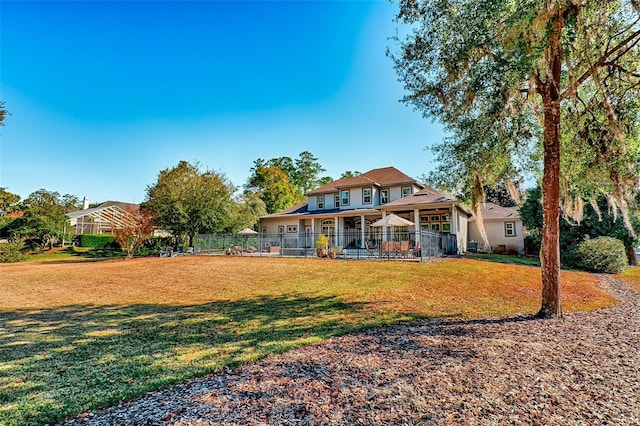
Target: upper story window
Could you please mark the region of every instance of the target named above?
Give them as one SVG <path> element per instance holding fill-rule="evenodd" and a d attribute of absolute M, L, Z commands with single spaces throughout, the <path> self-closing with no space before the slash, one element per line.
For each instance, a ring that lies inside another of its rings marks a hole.
<path fill-rule="evenodd" d="M 389 202 L 389 189 L 382 189 L 380 192 L 380 202 L 381 204 L 385 204 Z"/>
<path fill-rule="evenodd" d="M 317 209 L 319 210 L 323 210 L 324 208 L 324 196 L 318 196 L 317 199 Z"/>
<path fill-rule="evenodd" d="M 347 206 L 350 204 L 349 197 L 350 193 L 349 190 L 343 190 L 341 193 L 341 205 L 346 206 Z"/>
<path fill-rule="evenodd" d="M 505 222 L 505 236 L 510 237 L 516 236 L 515 227 L 515 222 Z"/>
<path fill-rule="evenodd" d="M 340 206 L 340 196 L 341 195 L 337 194 L 336 193 L 334 202 L 335 208 L 339 208 Z"/>
<path fill-rule="evenodd" d="M 408 196 L 412 194 L 412 187 L 402 187 L 401 192 L 402 190 L 402 197 L 404 197 Z"/>
<path fill-rule="evenodd" d="M 362 194 L 363 204 L 371 204 L 372 200 L 372 189 L 370 188 L 363 188 L 362 190 Z"/>

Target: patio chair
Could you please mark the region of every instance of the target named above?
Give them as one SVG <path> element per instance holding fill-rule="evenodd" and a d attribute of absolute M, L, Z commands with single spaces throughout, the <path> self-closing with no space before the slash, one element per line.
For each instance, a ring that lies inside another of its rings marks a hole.
<path fill-rule="evenodd" d="M 409 241 L 401 241 L 400 240 L 398 249 L 399 247 L 400 256 L 403 258 L 407 258 L 410 250 L 410 246 Z"/>
<path fill-rule="evenodd" d="M 391 257 L 391 253 L 395 253 L 394 246 L 393 242 L 389 241 L 383 241 L 381 248 L 381 257 Z"/>

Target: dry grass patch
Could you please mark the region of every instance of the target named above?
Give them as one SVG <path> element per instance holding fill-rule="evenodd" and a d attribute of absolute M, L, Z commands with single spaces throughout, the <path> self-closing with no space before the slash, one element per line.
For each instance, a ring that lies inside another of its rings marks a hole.
<path fill-rule="evenodd" d="M 630 266 L 625 269 L 622 273 L 616 275 L 615 277 L 620 280 L 625 282 L 633 287 L 640 292 L 640 266 Z"/>
<path fill-rule="evenodd" d="M 429 264 L 390 262 L 338 261 L 310 259 L 218 257 L 183 257 L 167 259 L 154 258 L 83 263 L 0 264 L 0 425 L 39 424 L 56 421 L 94 407 L 143 394 L 149 390 L 199 374 L 210 372 L 366 327 L 424 317 L 453 316 L 474 317 L 536 312 L 540 303 L 540 273 L 536 268 L 466 260 L 441 261 Z M 562 271 L 563 294 L 566 311 L 600 308 L 614 303 L 611 298 L 596 289 L 596 278 L 590 274 Z"/>

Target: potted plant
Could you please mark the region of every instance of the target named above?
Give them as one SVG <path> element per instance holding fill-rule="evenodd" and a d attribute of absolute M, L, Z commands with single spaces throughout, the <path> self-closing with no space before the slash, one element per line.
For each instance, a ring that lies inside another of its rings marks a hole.
<path fill-rule="evenodd" d="M 321 233 L 322 234 L 319 234 L 317 239 L 315 243 L 316 252 L 318 257 L 326 257 L 327 255 L 327 247 L 329 242 L 328 238 L 325 234 Z"/>
<path fill-rule="evenodd" d="M 335 247 L 331 247 L 328 252 L 328 257 L 332 259 L 335 259 L 337 254 L 337 251 Z"/>

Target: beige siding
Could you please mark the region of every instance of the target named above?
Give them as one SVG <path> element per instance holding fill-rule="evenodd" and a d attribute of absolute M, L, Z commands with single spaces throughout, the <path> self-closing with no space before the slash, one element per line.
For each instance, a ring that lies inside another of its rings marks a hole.
<path fill-rule="evenodd" d="M 524 239 L 522 221 L 518 219 L 519 220 L 485 220 L 484 224 L 488 239 L 491 247 L 485 247 L 483 243 L 477 226 L 474 220 L 469 223 L 469 241 L 473 240 L 478 242 L 478 248 L 482 251 L 490 251 L 492 247 L 496 247 L 500 245 L 506 245 L 504 246 L 515 245 L 519 251 L 524 251 Z M 505 222 L 515 222 L 516 236 L 505 236 Z"/>

